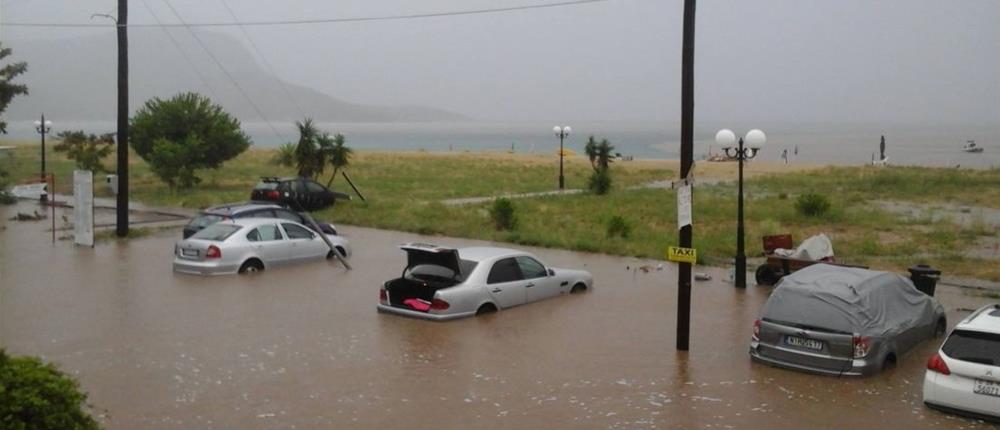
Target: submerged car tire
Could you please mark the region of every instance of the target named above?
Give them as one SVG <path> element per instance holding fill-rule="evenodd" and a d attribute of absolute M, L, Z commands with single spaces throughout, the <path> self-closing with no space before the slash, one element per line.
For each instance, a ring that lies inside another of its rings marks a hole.
<path fill-rule="evenodd" d="M 570 293 L 573 294 L 579 294 L 585 292 L 586 292 L 587 288 L 585 284 L 581 283 L 576 283 L 571 289 Z"/>
<path fill-rule="evenodd" d="M 475 315 L 477 316 L 494 313 L 498 311 L 497 307 L 491 303 L 487 303 L 480 306 L 477 310 Z"/>
<path fill-rule="evenodd" d="M 947 324 L 945 319 L 941 318 L 936 322 L 934 333 L 934 337 L 941 337 L 946 333 L 947 329 Z"/>
<path fill-rule="evenodd" d="M 346 253 L 345 249 L 337 245 L 336 250 L 340 253 L 341 257 L 346 258 Z M 327 260 L 336 258 L 336 253 L 332 250 L 327 253 L 326 258 Z"/>
<path fill-rule="evenodd" d="M 758 266 L 755 272 L 755 279 L 758 285 L 775 285 L 781 278 L 775 269 L 765 264 Z"/>
<path fill-rule="evenodd" d="M 264 270 L 264 264 L 259 260 L 255 258 L 246 261 L 241 265 L 238 272 L 241 274 L 250 273 L 254 273 L 259 272 Z"/>

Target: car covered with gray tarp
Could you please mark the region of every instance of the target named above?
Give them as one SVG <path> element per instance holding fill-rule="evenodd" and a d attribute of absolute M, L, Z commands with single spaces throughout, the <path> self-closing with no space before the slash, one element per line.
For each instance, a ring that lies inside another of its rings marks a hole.
<path fill-rule="evenodd" d="M 944 333 L 947 326 L 943 307 L 933 298 L 917 290 L 910 279 L 898 274 L 864 269 L 818 264 L 803 269 L 783 278 L 772 292 L 754 325 L 750 348 L 752 360 L 782 367 L 831 375 L 869 375 L 895 363 L 904 354 L 923 341 Z"/>

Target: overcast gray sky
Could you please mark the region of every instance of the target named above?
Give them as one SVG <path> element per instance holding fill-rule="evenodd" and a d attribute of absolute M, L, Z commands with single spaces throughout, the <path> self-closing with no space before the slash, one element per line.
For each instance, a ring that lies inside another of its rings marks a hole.
<path fill-rule="evenodd" d="M 627 120 L 676 122 L 679 118 L 679 92 L 682 0 L 612 0 L 601 3 L 493 14 L 392 21 L 246 28 L 281 78 L 357 103 L 392 105 L 423 105 L 447 109 L 485 120 Z M 739 124 L 759 122 L 931 122 L 1000 125 L 1000 0 L 789 0 L 699 1 L 696 54 L 696 120 Z M 546 3 L 552 0 L 282 0 L 226 0 L 242 21 L 313 19 L 421 13 Z M 4 22 L 90 22 L 91 12 L 114 12 L 115 0 L 0 0 Z M 188 22 L 232 21 L 220 0 L 170 0 Z M 19 40 L 78 36 L 112 29 L 38 29 L 6 26 L 0 30 L 5 45 L 16 47 Z M 130 23 L 154 23 L 150 9 L 166 22 L 178 22 L 162 0 L 130 0 Z M 224 32 L 245 41 L 238 28 L 197 30 Z M 133 32 L 162 30 L 135 28 Z"/>

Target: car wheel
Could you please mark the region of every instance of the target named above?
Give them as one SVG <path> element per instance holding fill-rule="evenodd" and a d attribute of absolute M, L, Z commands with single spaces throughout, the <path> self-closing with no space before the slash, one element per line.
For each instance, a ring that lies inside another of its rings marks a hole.
<path fill-rule="evenodd" d="M 584 284 L 580 283 L 574 285 L 569 293 L 573 294 L 577 294 L 585 292 L 587 288 Z"/>
<path fill-rule="evenodd" d="M 941 318 L 943 319 L 939 319 L 935 326 L 934 337 L 939 337 L 943 335 L 944 335 L 947 330 L 947 325 L 945 319 Z"/>
<path fill-rule="evenodd" d="M 498 311 L 497 307 L 491 303 L 487 303 L 482 305 L 478 308 L 476 312 L 476 316 L 494 313 Z"/>
<path fill-rule="evenodd" d="M 254 259 L 250 259 L 243 263 L 239 269 L 240 274 L 250 273 L 254 273 L 259 272 L 264 270 L 264 265 L 260 260 Z"/>
<path fill-rule="evenodd" d="M 775 285 L 780 279 L 780 277 L 776 271 L 771 267 L 765 264 L 758 266 L 755 273 L 755 279 L 758 285 Z"/>
<path fill-rule="evenodd" d="M 341 257 L 346 258 L 346 252 L 344 248 L 337 246 L 336 249 L 338 253 L 339 253 Z M 336 258 L 336 253 L 332 250 L 327 253 L 326 259 L 332 259 Z"/>
<path fill-rule="evenodd" d="M 895 355 L 890 353 L 884 360 L 882 365 L 882 369 L 883 371 L 891 368 L 895 366 L 897 362 L 896 356 Z"/>

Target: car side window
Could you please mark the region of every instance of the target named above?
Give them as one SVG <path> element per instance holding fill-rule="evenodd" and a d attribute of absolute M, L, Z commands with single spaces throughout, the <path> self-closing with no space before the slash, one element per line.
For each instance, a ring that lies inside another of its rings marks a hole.
<path fill-rule="evenodd" d="M 291 182 L 291 187 L 294 192 L 299 193 L 303 193 L 307 190 L 306 189 L 302 181 L 301 180 L 298 180 Z"/>
<path fill-rule="evenodd" d="M 276 225 L 272 224 L 268 225 L 263 225 L 257 228 L 255 231 L 258 231 L 259 239 L 261 241 L 267 241 L 282 240 L 283 238 L 281 234 Z"/>
<path fill-rule="evenodd" d="M 313 233 L 307 229 L 298 225 L 294 224 L 286 223 L 282 223 L 282 226 L 290 239 L 313 239 Z"/>
<path fill-rule="evenodd" d="M 262 239 L 260 239 L 260 234 L 258 230 L 259 229 L 252 229 L 246 236 L 247 240 L 251 242 L 258 242 Z"/>
<path fill-rule="evenodd" d="M 309 192 L 317 193 L 321 193 L 325 191 L 325 187 L 313 181 L 308 181 L 306 182 L 305 183 L 306 187 Z"/>
<path fill-rule="evenodd" d="M 513 258 L 507 258 L 498 261 L 494 264 L 488 276 L 487 284 L 491 284 L 502 283 L 516 281 L 523 279 L 517 261 Z"/>
<path fill-rule="evenodd" d="M 544 277 L 548 276 L 546 268 L 539 262 L 533 258 L 525 256 L 517 257 L 517 262 L 522 273 L 525 279 L 531 279 Z"/>

